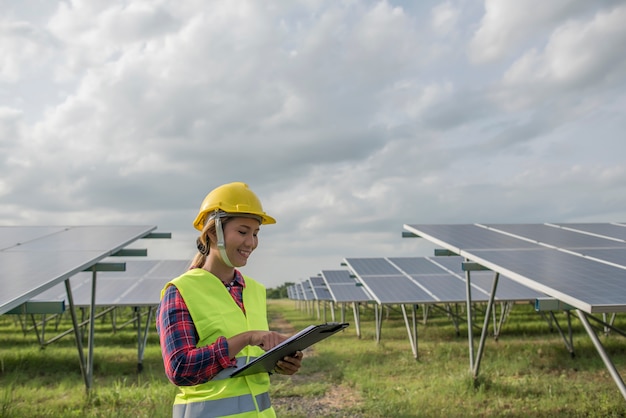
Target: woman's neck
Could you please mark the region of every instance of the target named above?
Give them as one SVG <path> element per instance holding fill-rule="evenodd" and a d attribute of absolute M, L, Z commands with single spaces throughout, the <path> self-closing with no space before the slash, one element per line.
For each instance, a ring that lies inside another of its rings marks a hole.
<path fill-rule="evenodd" d="M 224 284 L 230 284 L 234 278 L 234 268 L 226 265 L 222 260 L 217 257 L 211 257 L 210 254 L 202 268 L 208 271 L 220 279 Z"/>

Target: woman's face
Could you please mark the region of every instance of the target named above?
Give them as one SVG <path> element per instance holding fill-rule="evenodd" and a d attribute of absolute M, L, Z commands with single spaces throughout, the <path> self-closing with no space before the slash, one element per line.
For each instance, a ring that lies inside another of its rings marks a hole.
<path fill-rule="evenodd" d="M 246 265 L 248 259 L 251 254 L 256 248 L 258 244 L 258 233 L 260 229 L 260 223 L 255 219 L 243 217 L 234 217 L 223 226 L 225 246 L 227 256 L 234 267 L 241 267 Z"/>

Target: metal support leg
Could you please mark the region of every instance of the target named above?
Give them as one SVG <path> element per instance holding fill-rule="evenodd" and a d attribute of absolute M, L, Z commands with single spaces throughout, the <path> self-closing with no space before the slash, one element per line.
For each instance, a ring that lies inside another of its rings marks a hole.
<path fill-rule="evenodd" d="M 69 278 L 65 280 L 65 286 L 68 299 L 70 313 L 72 321 L 79 358 L 79 364 L 80 368 L 84 381 L 87 391 L 90 389 L 91 383 L 87 376 L 85 361 L 82 343 L 82 338 L 80 329 L 78 323 L 77 317 L 73 300 L 72 292 Z"/>
<path fill-rule="evenodd" d="M 416 339 L 415 337 L 412 333 L 411 326 L 409 322 L 406 310 L 405 304 L 401 304 L 401 308 L 405 322 L 409 339 L 413 353 L 414 358 L 417 359 L 417 354 Z M 412 311 L 413 313 L 413 325 L 415 325 L 415 311 L 414 307 Z"/>
<path fill-rule="evenodd" d="M 141 329 L 141 313 L 139 308 L 135 308 L 136 310 L 137 325 L 138 345 L 138 373 L 142 372 L 143 368 L 143 361 L 145 348 L 147 344 L 148 334 L 150 327 L 152 323 L 153 311 L 153 307 L 149 307 L 147 316 L 142 336 Z"/>
<path fill-rule="evenodd" d="M 97 276 L 96 267 L 94 266 L 92 270 L 92 280 L 91 299 L 89 325 L 89 330 L 87 366 L 87 375 L 89 382 L 89 387 L 91 387 L 92 380 L 93 376 L 93 360 L 94 338 L 95 315 L 96 305 L 96 288 Z"/>
<path fill-rule="evenodd" d="M 475 364 L 473 370 L 473 376 L 475 380 L 478 375 L 481 360 L 484 349 L 485 342 L 488 331 L 488 326 L 490 319 L 490 312 L 493 307 L 499 279 L 499 273 L 495 273 L 491 291 L 490 297 L 485 314 L 484 322 L 480 340 Z"/>
<path fill-rule="evenodd" d="M 375 320 L 376 342 L 379 343 L 380 341 L 381 335 L 382 313 L 380 312 L 379 305 L 375 303 Z"/>
<path fill-rule="evenodd" d="M 616 369 L 597 336 L 595 332 L 591 326 L 585 313 L 577 309 L 576 311 L 584 327 L 605 364 L 623 397 L 626 399 L 626 386 L 619 373 Z"/>
<path fill-rule="evenodd" d="M 469 356 L 470 370 L 473 370 L 474 366 L 474 355 L 473 332 L 473 320 L 472 316 L 473 314 L 472 308 L 471 289 L 471 278 L 469 270 L 465 272 L 466 282 L 466 301 L 468 332 Z"/>
<path fill-rule="evenodd" d="M 356 334 L 359 339 L 361 338 L 360 321 L 360 312 L 358 306 L 359 305 L 355 302 L 352 303 L 353 309 L 354 318 L 355 322 Z"/>
<path fill-rule="evenodd" d="M 549 311 L 549 315 L 551 316 L 552 320 L 556 327 L 564 342 L 566 347 L 569 352 L 572 359 L 575 355 L 573 343 L 573 336 L 572 332 L 571 321 L 569 311 L 566 311 L 567 315 L 568 323 L 568 336 L 566 336 L 561 327 L 553 311 Z"/>

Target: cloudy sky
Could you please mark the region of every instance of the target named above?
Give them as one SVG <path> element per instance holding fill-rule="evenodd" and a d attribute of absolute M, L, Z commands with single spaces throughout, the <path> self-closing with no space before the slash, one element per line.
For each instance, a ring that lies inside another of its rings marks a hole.
<path fill-rule="evenodd" d="M 86 0 L 0 0 L 0 225 L 154 224 L 173 239 L 142 244 L 153 258 L 191 258 L 195 252 L 196 231 L 191 226 L 203 197 L 213 188 L 228 181 L 245 181 L 259 195 L 267 212 L 279 221 L 261 230 L 260 245 L 243 271 L 270 287 L 316 275 L 321 269 L 337 269 L 344 257 L 432 255 L 432 247 L 421 239 L 401 239 L 403 223 L 626 221 L 626 53 L 626 2 L 576 0 L 326 1 Z"/>

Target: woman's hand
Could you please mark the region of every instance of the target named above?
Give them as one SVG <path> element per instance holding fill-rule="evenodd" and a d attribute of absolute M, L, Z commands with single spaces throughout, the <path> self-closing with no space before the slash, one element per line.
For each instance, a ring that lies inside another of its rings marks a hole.
<path fill-rule="evenodd" d="M 273 331 L 250 331 L 250 339 L 248 345 L 254 346 L 258 346 L 265 351 L 267 351 L 273 348 L 277 345 L 286 340 L 289 337 Z"/>
<path fill-rule="evenodd" d="M 234 358 L 245 346 L 258 346 L 266 351 L 271 349 L 288 338 L 288 337 L 277 332 L 269 331 L 256 330 L 254 331 L 247 331 L 236 335 L 227 339 L 229 351 L 229 357 Z"/>
<path fill-rule="evenodd" d="M 279 360 L 274 368 L 274 372 L 278 374 L 288 375 L 292 375 L 300 369 L 301 365 L 301 361 L 303 357 L 303 353 L 301 351 L 297 351 L 293 356 L 287 356 L 282 359 L 284 360 Z"/>

